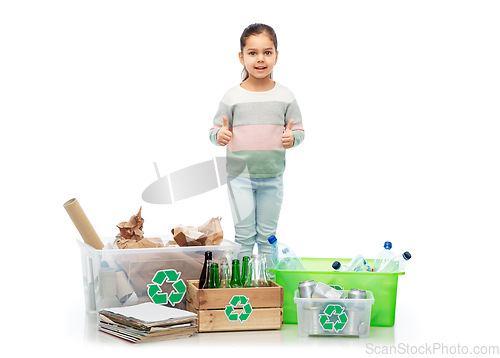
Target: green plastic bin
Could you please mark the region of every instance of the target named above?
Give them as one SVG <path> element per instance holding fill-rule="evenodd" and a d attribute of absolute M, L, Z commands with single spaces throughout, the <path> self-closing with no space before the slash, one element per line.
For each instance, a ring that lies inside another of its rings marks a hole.
<path fill-rule="evenodd" d="M 345 272 L 336 272 L 331 266 L 334 261 L 338 261 L 343 264 L 347 263 L 352 259 L 326 258 L 301 258 L 306 271 L 288 271 L 271 269 L 270 271 L 276 274 L 276 283 L 282 286 L 284 295 L 283 304 L 283 322 L 287 324 L 297 324 L 297 309 L 294 300 L 294 293 L 298 288 L 299 283 L 302 281 L 312 280 L 332 286 L 338 286 L 337 289 L 349 290 L 355 288 L 372 291 L 375 300 L 371 313 L 371 326 L 382 326 L 389 327 L 394 325 L 395 317 L 398 277 L 405 273 Z M 368 264 L 373 267 L 373 259 L 366 259 Z"/>

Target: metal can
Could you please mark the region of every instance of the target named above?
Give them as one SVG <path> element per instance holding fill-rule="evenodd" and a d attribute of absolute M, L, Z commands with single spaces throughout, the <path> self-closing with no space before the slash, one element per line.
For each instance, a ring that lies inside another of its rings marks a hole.
<path fill-rule="evenodd" d="M 303 281 L 299 283 L 298 288 L 300 298 L 311 298 L 314 288 L 315 284 L 316 284 L 314 280 L 310 280 L 306 281 Z"/>
<path fill-rule="evenodd" d="M 366 308 L 365 303 L 361 302 L 352 302 L 349 309 L 348 314 L 349 320 L 344 330 L 346 334 L 356 336 L 363 335 L 368 332 L 369 326 L 365 320 L 365 314 Z M 367 294 L 365 290 L 353 288 L 348 292 L 348 299 L 367 299 Z"/>
<path fill-rule="evenodd" d="M 349 291 L 348 295 L 348 299 L 366 299 L 367 297 L 366 291 L 361 289 L 353 288 Z"/>
<path fill-rule="evenodd" d="M 344 294 L 344 293 L 329 286 L 321 282 L 318 282 L 314 288 L 314 289 L 311 296 L 313 298 L 321 298 L 340 299 L 344 299 L 346 298 Z"/>

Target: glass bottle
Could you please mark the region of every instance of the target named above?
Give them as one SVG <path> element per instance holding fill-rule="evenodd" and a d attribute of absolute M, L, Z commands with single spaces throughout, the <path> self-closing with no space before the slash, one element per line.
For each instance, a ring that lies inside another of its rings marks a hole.
<path fill-rule="evenodd" d="M 228 265 L 229 277 L 231 277 L 232 273 L 232 268 L 230 263 L 232 262 L 233 256 L 233 251 L 231 250 L 226 250 L 222 252 L 221 261 L 226 261 Z"/>
<path fill-rule="evenodd" d="M 231 278 L 230 285 L 231 288 L 235 288 L 242 287 L 241 283 L 240 272 L 240 261 L 237 259 L 233 259 L 232 262 L 232 274 Z"/>
<path fill-rule="evenodd" d="M 214 263 L 214 261 L 212 260 L 207 260 L 207 267 L 206 274 L 203 285 L 201 288 L 204 289 L 210 288 L 208 287 L 210 276 L 210 268 L 212 263 Z"/>
<path fill-rule="evenodd" d="M 206 251 L 205 254 L 205 259 L 201 274 L 200 275 L 199 282 L 199 286 L 197 286 L 201 289 L 204 288 L 205 280 L 206 282 L 207 275 L 209 271 L 208 261 L 211 260 L 212 260 L 212 252 L 210 251 Z"/>
<path fill-rule="evenodd" d="M 220 288 L 219 277 L 219 265 L 216 263 L 211 263 L 210 268 L 210 274 L 208 280 L 207 288 L 210 289 L 216 288 Z"/>
<path fill-rule="evenodd" d="M 245 287 L 248 277 L 249 271 L 249 267 L 250 257 L 248 256 L 244 256 L 243 258 L 243 262 L 240 280 L 241 286 L 241 287 Z"/>
<path fill-rule="evenodd" d="M 220 267 L 220 288 L 229 288 L 229 267 L 227 261 L 222 261 Z"/>
<path fill-rule="evenodd" d="M 269 287 L 269 281 L 267 275 L 267 271 L 266 254 L 260 254 L 256 256 L 254 264 L 254 269 L 252 275 L 252 279 L 254 287 Z"/>
<path fill-rule="evenodd" d="M 264 254 L 256 254 L 258 255 L 253 255 L 249 262 L 249 267 L 248 276 L 245 282 L 245 287 L 265 287 L 269 286 L 266 273 L 266 259 Z"/>
<path fill-rule="evenodd" d="M 253 256 L 255 255 L 252 255 L 252 257 L 248 259 L 247 266 L 246 264 L 247 269 L 245 277 L 243 284 L 243 287 L 253 287 L 252 274 L 254 264 L 254 260 Z"/>

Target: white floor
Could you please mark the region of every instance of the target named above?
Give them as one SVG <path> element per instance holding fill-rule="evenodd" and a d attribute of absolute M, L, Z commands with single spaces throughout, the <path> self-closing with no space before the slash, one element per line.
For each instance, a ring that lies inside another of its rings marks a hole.
<path fill-rule="evenodd" d="M 370 337 L 365 339 L 341 337 L 298 337 L 298 326 L 293 324 L 284 324 L 283 328 L 278 330 L 231 332 L 198 333 L 190 338 L 159 342 L 145 343 L 140 345 L 149 349 L 170 349 L 175 350 L 182 349 L 187 346 L 204 350 L 218 349 L 224 347 L 235 349 L 247 349 L 252 350 L 256 348 L 277 349 L 284 351 L 303 348 L 328 349 L 333 347 L 341 349 L 363 349 L 367 344 L 391 346 L 395 344 L 395 327 L 371 327 Z M 97 319 L 95 314 L 83 314 L 79 317 L 82 322 L 84 329 L 80 331 L 80 340 L 86 344 L 102 347 L 111 347 L 118 349 L 129 347 L 134 344 L 126 342 L 97 330 Z"/>
<path fill-rule="evenodd" d="M 495 308 L 495 298 L 487 294 L 487 288 L 491 281 L 487 276 L 473 276 L 470 272 L 465 279 L 458 274 L 435 275 L 431 269 L 416 261 L 413 270 L 399 278 L 395 325 L 391 327 L 371 327 L 369 338 L 323 337 L 299 337 L 297 325 L 285 324 L 281 330 L 233 332 L 200 333 L 188 338 L 168 341 L 143 343 L 135 345 L 98 331 L 96 314 L 86 314 L 80 279 L 67 281 L 66 289 L 72 293 L 72 300 L 56 302 L 48 295 L 40 297 L 38 303 L 26 308 L 26 318 L 38 314 L 38 320 L 44 324 L 18 323 L 14 339 L 6 344 L 13 343 L 19 349 L 34 352 L 47 345 L 53 351 L 69 353 L 84 357 L 99 352 L 106 352 L 116 357 L 133 352 L 152 352 L 156 355 L 164 353 L 209 352 L 216 355 L 256 356 L 264 351 L 276 354 L 301 352 L 301 354 L 320 353 L 328 354 L 353 353 L 357 356 L 390 353 L 408 354 L 473 353 L 477 350 L 498 352 L 500 345 L 498 330 L 499 312 Z M 80 268 L 77 262 L 70 264 L 67 278 L 72 273 L 80 275 Z M 467 279 L 473 286 L 462 285 L 462 280 Z M 6 311 L 8 317 L 15 317 L 15 312 Z"/>

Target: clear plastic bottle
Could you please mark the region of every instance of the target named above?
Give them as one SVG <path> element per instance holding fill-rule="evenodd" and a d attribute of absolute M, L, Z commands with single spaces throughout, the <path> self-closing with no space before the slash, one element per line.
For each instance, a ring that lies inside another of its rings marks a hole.
<path fill-rule="evenodd" d="M 411 258 L 411 254 L 407 251 L 401 255 L 397 255 L 387 262 L 378 270 L 376 272 L 392 273 L 395 272 L 405 272 L 406 262 Z"/>
<path fill-rule="evenodd" d="M 278 243 L 277 239 L 274 234 L 268 238 L 268 241 L 271 245 L 271 255 L 272 265 L 275 269 L 284 270 L 305 270 L 301 260 L 290 247 L 282 243 Z"/>
<path fill-rule="evenodd" d="M 350 266 L 350 271 L 358 272 L 362 272 L 366 271 L 370 272 L 372 271 L 370 267 L 365 260 L 362 255 L 356 255 L 348 264 L 349 268 Z"/>
<path fill-rule="evenodd" d="M 385 265 L 385 263 L 391 260 L 395 255 L 391 250 L 392 246 L 392 244 L 389 240 L 384 243 L 384 248 L 376 257 L 374 261 L 374 271 L 378 271 L 381 267 Z"/>
<path fill-rule="evenodd" d="M 347 264 L 342 265 L 340 262 L 336 261 L 332 264 L 332 268 L 333 268 L 338 271 L 349 272 L 371 272 L 372 270 L 365 260 L 361 255 L 357 255 Z"/>
<path fill-rule="evenodd" d="M 337 271 L 340 272 L 345 272 L 349 271 L 349 266 L 347 264 L 343 265 L 338 261 L 334 261 L 332 265 L 332 268 Z"/>

